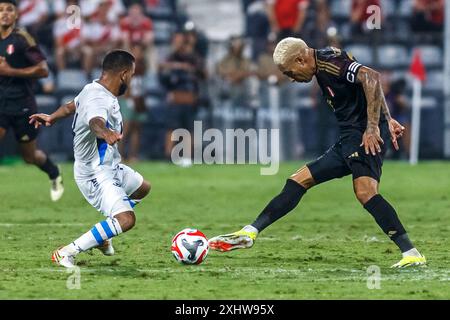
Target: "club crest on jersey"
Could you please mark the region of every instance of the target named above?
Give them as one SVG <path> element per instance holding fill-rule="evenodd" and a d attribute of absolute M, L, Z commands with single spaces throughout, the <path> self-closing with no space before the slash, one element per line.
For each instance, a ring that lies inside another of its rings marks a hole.
<path fill-rule="evenodd" d="M 14 53 L 15 49 L 14 45 L 13 44 L 9 44 L 7 47 L 6 52 L 8 55 L 12 55 Z"/>
<path fill-rule="evenodd" d="M 335 94 L 332 89 L 328 86 L 327 85 L 327 89 L 331 97 L 335 97 Z"/>

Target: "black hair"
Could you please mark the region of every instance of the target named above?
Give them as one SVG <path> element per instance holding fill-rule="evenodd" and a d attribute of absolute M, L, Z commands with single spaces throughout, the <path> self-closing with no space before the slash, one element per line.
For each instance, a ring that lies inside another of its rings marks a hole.
<path fill-rule="evenodd" d="M 135 57 L 130 53 L 124 50 L 113 50 L 108 53 L 104 58 L 102 65 L 103 71 L 109 72 L 108 71 L 118 72 L 130 69 L 135 61 Z"/>
<path fill-rule="evenodd" d="M 17 7 L 17 4 L 16 0 L 0 0 L 0 3 L 8 3 L 12 4 Z"/>

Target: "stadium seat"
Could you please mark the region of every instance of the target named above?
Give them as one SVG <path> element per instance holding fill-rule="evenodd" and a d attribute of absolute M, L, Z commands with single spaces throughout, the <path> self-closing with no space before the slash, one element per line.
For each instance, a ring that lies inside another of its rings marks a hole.
<path fill-rule="evenodd" d="M 165 44 L 170 42 L 171 35 L 174 30 L 175 30 L 175 26 L 171 23 L 167 21 L 154 21 L 153 27 L 154 25 L 155 43 L 158 44 Z"/>
<path fill-rule="evenodd" d="M 443 91 L 444 81 L 444 76 L 443 72 L 439 70 L 434 70 L 436 71 L 431 71 L 427 73 L 426 78 L 424 85 L 424 90 L 438 91 L 442 92 Z"/>
<path fill-rule="evenodd" d="M 409 62 L 409 57 L 406 48 L 400 45 L 382 45 L 377 48 L 378 61 L 379 67 L 389 69 L 403 67 L 407 66 Z"/>
<path fill-rule="evenodd" d="M 373 64 L 373 55 L 372 51 L 370 47 L 366 45 L 360 45 L 356 44 L 354 45 L 350 45 L 345 47 L 345 51 L 346 51 L 352 54 L 357 60 L 359 62 L 362 64 L 367 65 L 369 66 Z"/>
<path fill-rule="evenodd" d="M 58 72 L 57 79 L 57 84 L 58 90 L 65 91 L 80 91 L 85 85 L 88 81 L 86 74 L 82 70 L 72 69 L 65 69 L 67 70 L 62 70 Z"/>
<path fill-rule="evenodd" d="M 392 16 L 396 14 L 396 1 L 390 0 L 381 0 L 381 12 L 382 16 L 387 17 Z"/>
<path fill-rule="evenodd" d="M 351 10 L 351 0 L 333 0 L 331 4 L 331 16 L 334 18 L 349 18 Z"/>
<path fill-rule="evenodd" d="M 429 45 L 424 45 L 420 46 L 414 48 L 419 49 L 421 54 L 422 60 L 425 66 L 428 67 L 438 67 L 442 65 L 443 57 L 441 49 L 437 46 Z"/>
<path fill-rule="evenodd" d="M 401 0 L 399 4 L 398 10 L 398 14 L 403 17 L 410 17 L 412 13 L 413 0 Z"/>

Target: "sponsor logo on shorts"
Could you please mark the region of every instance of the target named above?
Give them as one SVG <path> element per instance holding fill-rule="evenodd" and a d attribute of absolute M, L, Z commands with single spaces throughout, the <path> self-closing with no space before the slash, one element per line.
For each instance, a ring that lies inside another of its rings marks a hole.
<path fill-rule="evenodd" d="M 25 142 L 30 141 L 30 137 L 27 135 L 25 135 L 21 137 L 20 140 L 20 141 Z"/>

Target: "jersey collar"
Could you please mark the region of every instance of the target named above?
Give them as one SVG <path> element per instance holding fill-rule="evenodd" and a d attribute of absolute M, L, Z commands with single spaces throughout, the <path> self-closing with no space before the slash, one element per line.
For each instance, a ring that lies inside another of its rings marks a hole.
<path fill-rule="evenodd" d="M 114 98 L 117 99 L 117 97 L 113 94 L 108 89 L 98 82 L 101 79 L 95 79 L 94 81 L 93 79 L 93 83 L 98 86 L 102 88 L 105 92 Z"/>
<path fill-rule="evenodd" d="M 317 49 L 314 49 L 314 53 L 315 65 L 315 74 L 316 76 L 318 72 L 317 57 Z"/>

